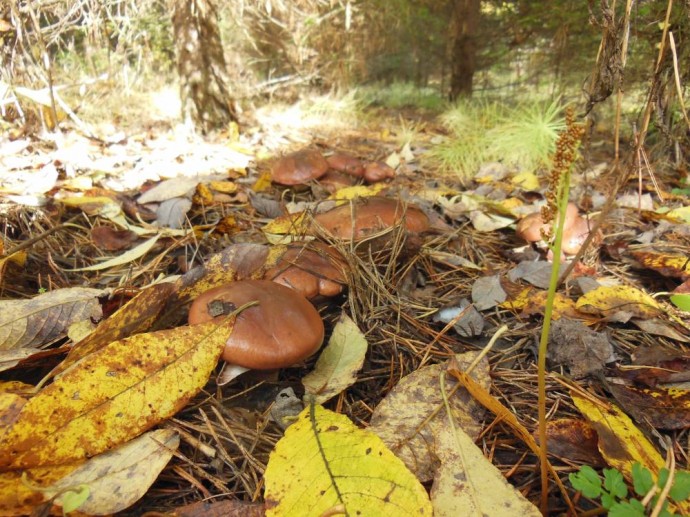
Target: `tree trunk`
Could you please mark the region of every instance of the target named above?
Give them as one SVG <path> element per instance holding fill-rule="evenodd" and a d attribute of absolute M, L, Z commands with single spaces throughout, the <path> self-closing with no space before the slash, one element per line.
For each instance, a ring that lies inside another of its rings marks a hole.
<path fill-rule="evenodd" d="M 195 127 L 205 133 L 211 130 L 226 127 L 228 123 L 238 121 L 233 100 L 229 93 L 226 64 L 218 26 L 217 12 L 215 0 L 174 0 L 172 19 L 177 55 L 177 66 L 180 82 L 180 91 L 183 119 L 193 123 Z"/>
<path fill-rule="evenodd" d="M 480 0 L 453 0 L 450 27 L 450 50 L 451 74 L 449 98 L 453 101 L 460 96 L 471 96 L 476 63 L 477 42 L 476 37 L 480 16 Z"/>

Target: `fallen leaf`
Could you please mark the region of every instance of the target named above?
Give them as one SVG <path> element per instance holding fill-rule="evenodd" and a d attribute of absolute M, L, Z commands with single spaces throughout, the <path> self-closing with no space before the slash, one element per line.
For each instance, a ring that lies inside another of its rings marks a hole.
<path fill-rule="evenodd" d="M 116 257 L 90 266 L 72 269 L 68 271 L 97 271 L 128 264 L 142 257 L 151 250 L 161 235 L 155 235 L 155 236 L 124 253 Z"/>
<path fill-rule="evenodd" d="M 48 511 L 52 506 L 48 501 L 48 496 L 40 488 L 56 481 L 72 472 L 79 465 L 70 465 L 66 466 L 55 466 L 18 471 L 0 472 L 0 516 L 33 515 L 43 515 L 36 512 L 45 503 Z"/>
<path fill-rule="evenodd" d="M 431 515 L 432 511 L 426 490 L 405 466 L 374 433 L 357 428 L 348 418 L 312 404 L 299 415 L 297 422 L 290 426 L 271 454 L 264 476 L 266 516 L 344 515 Z"/>
<path fill-rule="evenodd" d="M 100 305 L 97 298 L 103 295 L 105 291 L 97 289 L 75 287 L 58 289 L 38 295 L 33 298 L 25 300 L 0 300 L 0 351 L 28 347 L 35 347 L 52 341 L 65 334 L 67 329 L 72 323 L 86 319 L 99 320 L 102 314 Z"/>
<path fill-rule="evenodd" d="M 312 401 L 317 404 L 323 403 L 355 383 L 357 374 L 360 370 L 363 364 L 368 345 L 365 337 L 354 322 L 349 317 L 343 313 L 334 328 L 328 343 L 321 353 L 312 371 L 301 380 L 305 388 L 305 400 Z"/>
<path fill-rule="evenodd" d="M 170 517 L 265 517 L 264 503 L 253 503 L 236 500 L 224 500 L 220 501 L 208 500 L 204 500 L 177 508 L 170 514 Z"/>
<path fill-rule="evenodd" d="M 548 453 L 557 457 L 566 459 L 570 461 L 589 465 L 593 467 L 602 467 L 606 464 L 598 449 L 598 438 L 596 432 L 588 422 L 581 419 L 562 418 L 549 420 L 546 425 L 547 447 Z"/>
<path fill-rule="evenodd" d="M 653 297 L 635 288 L 626 286 L 601 286 L 586 293 L 576 301 L 576 308 L 582 312 L 599 315 L 608 321 L 624 323 L 628 321 L 633 317 L 642 318 L 656 318 L 666 312 Z"/>
<path fill-rule="evenodd" d="M 537 176 L 534 172 L 525 171 L 517 174 L 512 177 L 511 181 L 515 186 L 519 187 L 524 190 L 533 191 L 539 190 L 540 186 L 539 180 Z"/>
<path fill-rule="evenodd" d="M 673 326 L 670 322 L 657 318 L 644 319 L 640 318 L 633 318 L 629 321 L 648 334 L 666 337 L 685 343 L 690 342 L 690 338 L 683 334 Z"/>
<path fill-rule="evenodd" d="M 82 358 L 113 342 L 148 330 L 159 316 L 171 296 L 175 291 L 176 285 L 171 283 L 159 283 L 142 290 L 133 298 L 108 318 L 100 323 L 97 328 L 82 340 L 74 344 L 67 356 L 51 373 L 57 375 Z"/>
<path fill-rule="evenodd" d="M 101 453 L 129 440 L 180 410 L 206 383 L 221 354 L 234 323 L 234 317 L 220 324 L 210 323 L 140 334 L 114 342 L 85 357 L 26 403 L 15 422 L 0 442 L 0 447 L 7 453 L 0 457 L 0 468 L 27 468 L 62 464 L 82 460 Z"/>
<path fill-rule="evenodd" d="M 487 516 L 498 517 L 530 516 L 541 517 L 541 512 L 505 479 L 501 471 L 492 464 L 475 444 L 473 439 L 462 428 L 446 426 L 438 436 L 438 454 L 441 464 L 431 490 L 431 497 L 434 517 L 454 517 L 459 515 L 477 517 Z"/>
<path fill-rule="evenodd" d="M 439 364 L 422 367 L 401 379 L 376 408 L 371 419 L 369 430 L 377 434 L 422 482 L 432 480 L 439 465 L 437 457 L 438 436 L 447 426 L 447 416 L 444 409 L 440 388 L 440 374 L 448 366 Z M 481 421 L 484 412 L 462 388 L 448 399 L 454 419 L 473 439 L 477 438 L 482 429 Z M 478 365 L 473 374 L 481 385 L 488 389 L 490 382 L 488 361 L 484 359 Z M 462 368 L 466 368 L 477 357 L 478 352 L 469 352 L 456 357 Z M 453 389 L 455 382 L 447 381 L 449 391 Z"/>
<path fill-rule="evenodd" d="M 690 278 L 690 261 L 687 256 L 683 255 L 668 254 L 651 251 L 630 251 L 631 256 L 643 267 L 656 271 L 664 276 L 674 278 L 679 278 L 683 280 Z"/>
<path fill-rule="evenodd" d="M 91 515 L 110 515 L 124 510 L 140 499 L 147 491 L 167 464 L 179 445 L 179 436 L 175 430 L 160 429 L 147 433 L 112 450 L 92 458 L 55 483 L 43 488 L 51 497 L 57 495 L 56 504 L 64 506 L 64 497 L 58 495 L 71 487 L 86 485 L 88 489 L 88 496 L 78 507 L 79 511 Z"/>
<path fill-rule="evenodd" d="M 27 401 L 27 399 L 15 393 L 5 392 L 0 392 L 0 440 L 9 427 L 16 419 L 20 411 Z"/>
<path fill-rule="evenodd" d="M 192 192 L 200 181 L 200 178 L 194 178 L 176 177 L 176 178 L 165 180 L 140 195 L 137 201 L 140 204 L 144 204 L 157 202 L 161 202 L 175 198 L 182 197 Z"/>
<path fill-rule="evenodd" d="M 547 357 L 550 362 L 559 365 L 565 365 L 569 370 L 572 377 L 577 379 L 590 375 L 595 375 L 603 372 L 606 364 L 615 361 L 614 349 L 606 332 L 595 332 L 579 321 L 563 318 L 552 322 L 549 337 L 549 343 Z"/>
<path fill-rule="evenodd" d="M 493 275 L 480 278 L 476 280 L 472 287 L 472 300 L 476 309 L 480 311 L 486 310 L 494 307 L 500 304 L 506 300 L 507 295 L 502 286 L 498 275 Z"/>
<path fill-rule="evenodd" d="M 480 232 L 488 232 L 507 227 L 516 222 L 514 218 L 492 213 L 488 213 L 480 210 L 474 210 L 469 213 L 469 217 L 472 224 L 475 229 Z"/>
<path fill-rule="evenodd" d="M 186 198 L 172 198 L 161 203 L 156 211 L 156 222 L 161 227 L 176 229 L 182 228 L 187 219 L 187 214 L 192 206 L 192 201 Z"/>
<path fill-rule="evenodd" d="M 388 187 L 386 183 L 376 183 L 371 185 L 357 185 L 348 187 L 344 187 L 339 189 L 327 198 L 331 200 L 340 201 L 352 200 L 361 197 L 375 196 L 379 195 L 381 191 Z"/>
<path fill-rule="evenodd" d="M 461 337 L 475 337 L 481 335 L 485 324 L 484 318 L 468 300 L 464 298 L 455 303 L 440 309 L 433 316 L 434 321 L 446 324 L 453 322 L 453 328 Z"/>
<path fill-rule="evenodd" d="M 117 230 L 107 226 L 99 226 L 92 228 L 90 233 L 93 243 L 100 249 L 108 251 L 118 251 L 124 249 L 129 248 L 134 241 L 138 238 L 137 234 L 129 230 Z"/>
<path fill-rule="evenodd" d="M 681 430 L 690 427 L 690 391 L 672 388 L 642 388 L 619 384 L 609 383 L 608 388 L 620 406 L 639 423 L 647 423 L 657 429 Z"/>

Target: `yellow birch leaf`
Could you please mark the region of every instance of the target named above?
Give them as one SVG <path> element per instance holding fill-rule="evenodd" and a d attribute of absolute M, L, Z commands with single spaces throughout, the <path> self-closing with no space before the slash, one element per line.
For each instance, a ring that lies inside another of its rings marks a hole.
<path fill-rule="evenodd" d="M 144 256 L 155 244 L 160 237 L 160 234 L 151 238 L 135 247 L 120 255 L 111 259 L 86 267 L 72 269 L 68 271 L 96 271 L 127 264 Z"/>
<path fill-rule="evenodd" d="M 64 477 L 44 489 L 50 496 L 57 495 L 72 487 L 87 485 L 89 489 L 88 498 L 78 507 L 79 511 L 91 515 L 107 515 L 119 512 L 132 505 L 144 495 L 168 462 L 179 445 L 179 435 L 176 431 L 168 429 L 159 429 L 147 433 L 112 450 L 92 458 Z M 64 496 L 58 496 L 55 502 L 59 505 L 65 505 Z"/>
<path fill-rule="evenodd" d="M 499 517 L 540 517 L 541 513 L 537 507 L 528 500 L 514 487 L 507 481 L 499 469 L 492 464 L 475 444 L 473 439 L 460 427 L 453 429 L 447 426 L 438 436 L 437 450 L 441 465 L 434 480 L 431 496 L 435 517 L 455 516 L 480 517 L 484 516 Z"/>
<path fill-rule="evenodd" d="M 266 509 L 266 516 L 294 517 L 345 514 L 349 515 L 404 516 L 431 516 L 431 504 L 425 489 L 414 476 L 375 434 L 358 428 L 346 417 L 312 404 L 299 415 L 297 421 L 288 429 L 271 454 L 264 477 Z"/>
<path fill-rule="evenodd" d="M 345 201 L 354 199 L 360 197 L 376 196 L 383 190 L 389 186 L 385 183 L 376 183 L 371 185 L 358 185 L 341 188 L 329 196 L 329 199 L 337 201 Z"/>
<path fill-rule="evenodd" d="M 362 367 L 368 346 L 366 339 L 355 323 L 343 313 L 334 328 L 327 345 L 321 353 L 312 372 L 305 376 L 302 380 L 305 390 L 305 398 L 312 398 L 315 403 L 319 404 L 328 400 L 356 382 L 356 374 Z"/>
<path fill-rule="evenodd" d="M 525 190 L 530 191 L 535 191 L 539 190 L 540 184 L 537 175 L 533 172 L 523 172 L 515 175 L 511 180 L 513 184 Z"/>
<path fill-rule="evenodd" d="M 636 288 L 625 286 L 601 286 L 586 293 L 576 301 L 576 308 L 583 312 L 600 315 L 610 321 L 627 322 L 631 317 L 644 318 L 655 318 L 665 312 L 661 305 L 649 295 Z"/>
<path fill-rule="evenodd" d="M 73 346 L 67 356 L 50 374 L 56 375 L 63 371 L 83 357 L 117 340 L 148 330 L 160 314 L 171 296 L 175 292 L 176 285 L 171 283 L 163 283 L 153 285 L 141 291 L 107 319 L 99 324 L 96 329 Z"/>
<path fill-rule="evenodd" d="M 264 234 L 281 235 L 304 235 L 308 227 L 306 220 L 306 212 L 301 212 L 277 217 L 263 227 L 262 230 Z"/>
<path fill-rule="evenodd" d="M 0 468 L 26 468 L 63 464 L 92 457 L 129 440 L 179 411 L 206 383 L 221 354 L 234 323 L 233 317 L 219 324 L 209 323 L 137 335 L 114 342 L 83 358 L 52 384 L 46 387 L 24 405 L 17 419 L 0 441 Z"/>
<path fill-rule="evenodd" d="M 595 402 L 580 395 L 572 390 L 570 394 L 577 408 L 590 423 L 597 433 L 598 437 L 598 447 L 602 455 L 610 466 L 617 469 L 630 481 L 632 480 L 632 464 L 638 461 L 656 477 L 665 464 L 664 459 L 655 447 L 635 425 L 630 418 L 615 405 L 602 401 Z"/>
<path fill-rule="evenodd" d="M 257 193 L 263 192 L 267 190 L 271 187 L 272 183 L 272 175 L 270 170 L 263 172 L 252 186 L 252 190 Z"/>
<path fill-rule="evenodd" d="M 518 311 L 524 309 L 529 303 L 531 297 L 534 293 L 535 289 L 531 287 L 526 287 L 516 296 L 509 300 L 502 302 L 498 307 L 504 308 L 510 310 Z"/>
<path fill-rule="evenodd" d="M 49 498 L 40 488 L 56 481 L 72 472 L 79 465 L 66 465 L 32 469 L 24 471 L 15 471 L 0 473 L 0 516 L 37 515 L 36 511 L 37 507 L 46 502 Z"/>

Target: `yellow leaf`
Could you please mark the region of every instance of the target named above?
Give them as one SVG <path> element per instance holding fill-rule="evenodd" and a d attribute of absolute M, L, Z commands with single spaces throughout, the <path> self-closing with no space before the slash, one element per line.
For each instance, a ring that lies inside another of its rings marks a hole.
<path fill-rule="evenodd" d="M 150 251 L 160 237 L 160 235 L 155 235 L 155 236 L 122 254 L 118 256 L 100 263 L 85 267 L 72 269 L 68 271 L 96 271 L 127 264 L 142 257 Z"/>
<path fill-rule="evenodd" d="M 524 309 L 528 304 L 532 295 L 535 293 L 535 289 L 531 287 L 525 287 L 518 295 L 511 299 L 501 303 L 499 306 L 506 309 L 517 311 Z"/>
<path fill-rule="evenodd" d="M 88 215 L 99 215 L 110 219 L 111 218 L 122 213 L 120 204 L 113 199 L 106 196 L 75 196 L 57 200 L 66 206 L 79 208 Z"/>
<path fill-rule="evenodd" d="M 43 489 L 51 496 L 59 494 L 72 487 L 87 485 L 89 490 L 89 497 L 78 507 L 81 512 L 91 515 L 103 515 L 114 514 L 125 509 L 133 504 L 143 496 L 169 461 L 173 453 L 179 446 L 179 436 L 175 430 L 159 429 L 145 434 L 108 452 L 95 456 L 55 483 Z M 55 503 L 64 504 L 63 496 L 58 496 Z"/>
<path fill-rule="evenodd" d="M 523 172 L 513 176 L 511 182 L 524 190 L 535 191 L 539 190 L 540 185 L 537 176 L 532 172 Z"/>
<path fill-rule="evenodd" d="M 212 189 L 218 192 L 227 193 L 233 193 L 237 191 L 238 187 L 236 183 L 229 181 L 210 181 L 209 185 L 211 189 Z"/>
<path fill-rule="evenodd" d="M 599 451 L 610 466 L 620 471 L 628 481 L 632 483 L 632 467 L 635 462 L 639 463 L 650 471 L 656 480 L 659 472 L 665 465 L 664 459 L 655 447 L 635 425 L 630 418 L 615 405 L 600 400 L 596 402 L 579 394 L 571 390 L 571 397 L 577 408 L 590 423 L 597 433 Z M 690 511 L 690 502 L 686 501 L 682 503 L 677 503 L 676 507 L 686 514 Z"/>
<path fill-rule="evenodd" d="M 264 477 L 266 509 L 266 516 L 311 516 L 340 514 L 357 515 L 394 516 L 413 515 L 418 516 L 431 515 L 431 505 L 425 489 L 398 458 L 386 448 L 385 444 L 374 434 L 358 428 L 346 417 L 312 404 L 299 415 L 297 422 L 290 426 L 271 454 Z"/>
<path fill-rule="evenodd" d="M 356 373 L 361 369 L 368 346 L 366 339 L 355 323 L 343 313 L 335 326 L 327 346 L 323 350 L 313 370 L 302 379 L 306 394 L 319 404 L 328 400 L 356 382 Z"/>
<path fill-rule="evenodd" d="M 16 471 L 0 473 L 0 516 L 31 515 L 36 515 L 35 510 L 48 499 L 48 495 L 39 489 L 43 486 L 49 484 L 67 475 L 77 467 L 77 465 L 31 469 L 26 471 Z M 25 479 L 21 479 L 24 474 Z"/>
<path fill-rule="evenodd" d="M 432 488 L 433 515 L 436 517 L 475 516 L 507 517 L 522 516 L 541 517 L 540 511 L 505 479 L 501 471 L 492 464 L 475 444 L 473 439 L 459 426 L 452 430 L 448 426 L 438 435 L 437 452 L 441 464 Z"/>
<path fill-rule="evenodd" d="M 149 287 L 141 291 L 132 299 L 119 309 L 107 319 L 99 324 L 96 329 L 73 346 L 67 356 L 50 374 L 56 375 L 63 371 L 83 357 L 117 340 L 148 330 L 153 323 L 158 317 L 176 288 L 176 284 L 166 283 L 160 283 Z"/>
<path fill-rule="evenodd" d="M 263 227 L 262 230 L 267 237 L 270 235 L 290 235 L 288 236 L 302 235 L 306 234 L 308 227 L 306 214 L 304 211 L 299 213 L 286 215 L 277 217 Z"/>
<path fill-rule="evenodd" d="M 256 181 L 251 188 L 255 192 L 259 193 L 267 190 L 271 187 L 272 183 L 272 175 L 270 170 L 262 173 Z"/>
<path fill-rule="evenodd" d="M 340 188 L 337 191 L 330 195 L 328 199 L 339 201 L 345 201 L 354 199 L 360 197 L 365 197 L 376 196 L 383 190 L 389 186 L 385 183 L 376 183 L 371 185 L 358 185 Z"/>
<path fill-rule="evenodd" d="M 667 217 L 675 220 L 679 222 L 690 223 L 690 206 L 685 206 L 670 210 L 666 214 Z"/>
<path fill-rule="evenodd" d="M 627 322 L 631 317 L 646 318 L 655 318 L 665 312 L 661 305 L 652 297 L 636 288 L 625 286 L 601 286 L 588 292 L 579 298 L 576 303 L 576 308 L 583 312 L 600 315 L 610 321 Z"/>
<path fill-rule="evenodd" d="M 179 411 L 205 384 L 217 362 L 234 323 L 233 317 L 220 324 L 210 323 L 137 335 L 114 342 L 77 362 L 56 381 L 41 391 L 24 405 L 17 419 L 0 442 L 0 468 L 27 468 L 62 464 L 84 459 L 108 450 L 136 436 Z"/>

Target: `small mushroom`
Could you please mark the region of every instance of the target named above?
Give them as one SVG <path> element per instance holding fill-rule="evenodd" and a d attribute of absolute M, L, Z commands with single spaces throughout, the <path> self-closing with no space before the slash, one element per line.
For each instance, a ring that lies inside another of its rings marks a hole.
<path fill-rule="evenodd" d="M 194 325 L 226 316 L 251 301 L 259 304 L 247 308 L 238 314 L 233 330 L 226 342 L 222 357 L 228 364 L 238 368 L 225 368 L 218 383 L 223 385 L 248 369 L 266 370 L 290 366 L 310 356 L 320 348 L 324 337 L 324 326 L 320 315 L 306 298 L 291 288 L 266 280 L 244 280 L 223 285 L 205 292 L 191 304 L 187 323 Z"/>
<path fill-rule="evenodd" d="M 355 157 L 346 153 L 339 152 L 335 152 L 326 158 L 328 164 L 333 170 L 357 177 L 363 177 L 365 169 L 362 161 Z"/>
<path fill-rule="evenodd" d="M 327 173 L 318 179 L 319 184 L 327 191 L 332 193 L 342 188 L 348 187 L 356 184 L 358 180 L 355 176 L 350 175 L 334 170 L 329 170 Z"/>
<path fill-rule="evenodd" d="M 382 181 L 386 179 L 393 178 L 395 177 L 395 170 L 385 163 L 376 161 L 378 162 L 371 162 L 366 164 L 364 168 L 364 178 L 366 182 L 371 183 Z"/>
<path fill-rule="evenodd" d="M 264 278 L 295 289 L 308 299 L 323 298 L 335 296 L 341 293 L 346 280 L 344 273 L 344 261 L 336 250 L 324 243 L 317 241 L 309 242 L 292 242 L 275 266 L 266 271 Z"/>
<path fill-rule="evenodd" d="M 569 255 L 576 254 L 589 233 L 589 224 L 588 220 L 580 216 L 576 205 L 572 202 L 567 205 L 563 234 L 562 252 Z M 517 235 L 527 242 L 538 242 L 543 239 L 542 230 L 547 233 L 552 225 L 543 223 L 540 211 L 527 216 L 518 222 L 517 229 Z"/>
<path fill-rule="evenodd" d="M 281 157 L 273 166 L 272 169 L 272 180 L 276 183 L 284 185 L 295 185 L 304 184 L 325 174 L 329 168 L 328 162 L 319 151 L 312 149 L 303 149 Z"/>
<path fill-rule="evenodd" d="M 421 233 L 429 228 L 429 220 L 425 213 L 413 204 L 406 204 L 399 200 L 373 196 L 358 199 L 350 203 L 344 204 L 314 217 L 317 225 L 334 237 L 345 240 L 357 240 L 398 224 L 402 221 L 407 231 L 414 233 Z"/>
<path fill-rule="evenodd" d="M 517 235 L 524 240 L 531 243 L 543 240 L 542 229 L 544 230 L 544 233 L 548 233 L 551 227 L 551 224 L 543 222 L 540 210 L 527 216 L 518 222 L 517 227 Z M 565 225 L 564 229 L 568 228 L 578 216 L 578 211 L 577 206 L 573 203 L 568 203 L 566 213 Z"/>

